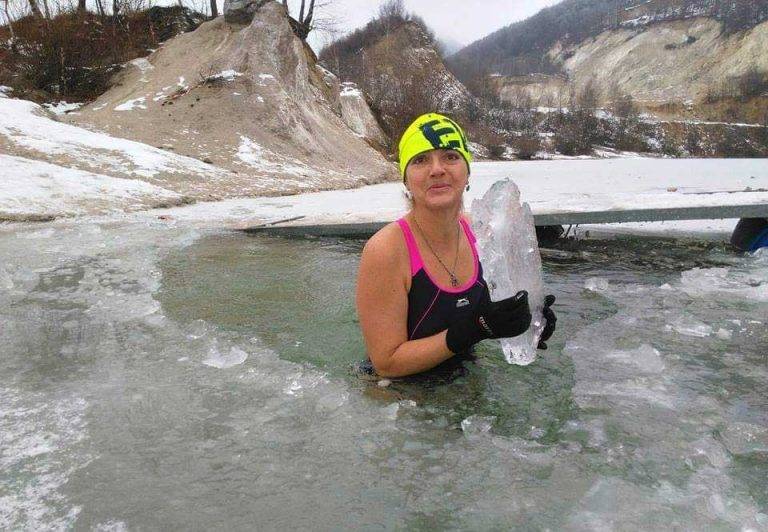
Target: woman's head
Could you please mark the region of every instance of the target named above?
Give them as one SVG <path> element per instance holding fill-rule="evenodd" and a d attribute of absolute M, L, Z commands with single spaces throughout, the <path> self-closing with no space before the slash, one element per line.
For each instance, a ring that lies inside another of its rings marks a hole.
<path fill-rule="evenodd" d="M 436 207 L 447 206 L 460 200 L 468 179 L 472 157 L 467 145 L 466 137 L 458 124 L 449 118 L 435 113 L 419 116 L 407 129 L 399 142 L 399 157 L 401 174 L 404 183 L 411 193 L 415 202 L 421 202 Z"/>

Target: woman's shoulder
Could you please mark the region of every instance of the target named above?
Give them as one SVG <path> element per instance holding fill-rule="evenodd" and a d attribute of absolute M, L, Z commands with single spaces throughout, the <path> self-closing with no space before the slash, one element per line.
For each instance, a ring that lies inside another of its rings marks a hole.
<path fill-rule="evenodd" d="M 397 222 L 391 222 L 375 233 L 367 242 L 364 248 L 363 253 L 367 255 L 389 261 L 397 262 L 401 255 L 407 256 L 407 247 L 403 235 L 402 230 Z"/>

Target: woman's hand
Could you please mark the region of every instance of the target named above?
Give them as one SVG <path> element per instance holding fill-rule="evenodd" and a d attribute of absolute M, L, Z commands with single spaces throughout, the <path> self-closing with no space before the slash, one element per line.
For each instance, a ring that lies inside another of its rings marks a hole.
<path fill-rule="evenodd" d="M 520 291 L 515 296 L 496 302 L 487 302 L 478 308 L 473 315 L 455 322 L 448 328 L 446 335 L 446 343 L 450 351 L 457 354 L 466 352 L 475 344 L 482 340 L 512 337 L 522 334 L 530 327 L 531 317 L 527 291 Z"/>

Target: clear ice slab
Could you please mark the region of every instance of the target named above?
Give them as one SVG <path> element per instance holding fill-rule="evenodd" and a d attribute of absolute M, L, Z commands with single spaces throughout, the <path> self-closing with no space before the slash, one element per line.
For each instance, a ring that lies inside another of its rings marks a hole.
<path fill-rule="evenodd" d="M 519 188 L 508 179 L 495 183 L 482 198 L 473 200 L 471 208 L 472 222 L 478 241 L 478 250 L 493 302 L 515 295 L 520 290 L 528 291 L 533 323 L 526 333 L 514 338 L 502 339 L 501 343 L 505 358 L 509 364 L 528 365 L 535 360 L 537 347 L 544 325 L 542 314 L 544 295 L 541 260 L 533 217 L 528 203 L 521 204 Z"/>

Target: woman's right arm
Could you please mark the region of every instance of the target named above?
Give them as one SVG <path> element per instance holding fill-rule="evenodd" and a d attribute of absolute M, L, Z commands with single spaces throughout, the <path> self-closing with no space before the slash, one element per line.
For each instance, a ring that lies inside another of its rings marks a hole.
<path fill-rule="evenodd" d="M 399 377 L 416 374 L 433 368 L 454 355 L 446 345 L 446 331 L 429 337 L 408 341 L 407 334 L 408 296 L 407 277 L 410 273 L 407 262 L 407 256 L 396 251 L 401 244 L 391 230 L 383 230 L 370 239 L 363 250 L 358 276 L 356 302 L 359 320 L 368 355 L 377 373 L 383 377 Z"/>

